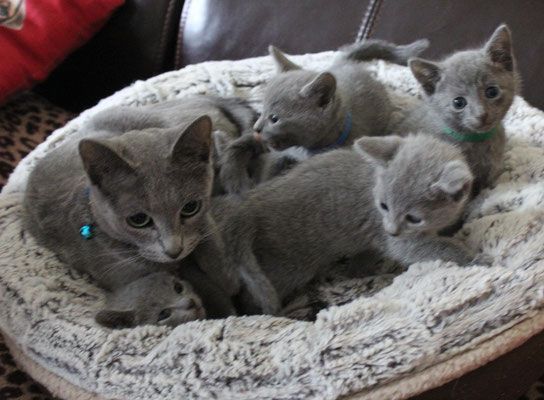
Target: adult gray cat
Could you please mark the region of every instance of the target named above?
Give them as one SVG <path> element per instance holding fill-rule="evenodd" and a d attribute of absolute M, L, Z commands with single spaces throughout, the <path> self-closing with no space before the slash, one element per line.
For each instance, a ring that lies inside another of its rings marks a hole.
<path fill-rule="evenodd" d="M 291 61 L 277 48 L 270 46 L 269 50 L 279 73 L 267 83 L 263 101 L 263 110 L 260 118 L 256 121 L 254 128 L 259 138 L 242 138 L 232 143 L 233 149 L 226 149 L 220 173 L 221 181 L 228 193 L 238 193 L 250 189 L 252 181 L 245 169 L 252 154 L 251 149 L 257 147 L 261 139 L 274 149 L 283 150 L 292 146 L 299 146 L 308 149 L 311 153 L 322 152 L 346 145 L 351 145 L 357 137 L 372 135 L 381 135 L 385 133 L 393 109 L 384 86 L 376 80 L 371 75 L 359 62 L 379 58 L 403 64 L 407 62 L 408 58 L 420 54 L 428 45 L 428 40 L 421 40 L 405 46 L 398 46 L 381 41 L 370 40 L 343 47 L 330 68 L 324 72 L 306 71 Z M 247 153 L 242 152 L 240 144 L 248 149 Z M 256 142 L 251 146 L 247 146 L 252 140 Z"/>
<path fill-rule="evenodd" d="M 411 59 L 409 65 L 413 74 L 422 86 L 425 98 L 423 102 L 418 102 L 401 124 L 394 131 L 399 133 L 414 131 L 419 131 L 432 134 L 446 141 L 458 144 L 465 155 L 475 177 L 473 188 L 475 194 L 481 189 L 491 185 L 499 173 L 503 161 L 505 142 L 505 133 L 501 122 L 511 105 L 516 91 L 518 81 L 510 31 L 506 25 L 501 25 L 481 49 L 457 52 L 439 62 L 433 62 L 420 59 Z"/>
<path fill-rule="evenodd" d="M 126 328 L 148 324 L 175 326 L 189 321 L 206 318 L 206 312 L 201 299 L 194 290 L 189 282 L 178 279 L 171 274 L 164 272 L 157 272 L 138 279 L 127 284 L 108 294 L 105 308 L 97 313 L 95 319 L 101 325 L 112 328 Z"/>
<path fill-rule="evenodd" d="M 252 300 L 245 299 L 246 304 L 251 302 L 266 313 L 277 314 L 283 300 L 338 259 L 349 257 L 367 250 L 376 250 L 405 265 L 420 261 L 440 259 L 466 265 L 474 258 L 458 239 L 437 236 L 437 232 L 458 219 L 468 199 L 473 177 L 463 155 L 457 147 L 426 135 L 416 135 L 403 139 L 397 136 L 360 138 L 354 145 L 355 149 L 337 150 L 316 156 L 297 166 L 288 174 L 257 187 L 248 193 L 222 223 L 226 249 L 231 263 L 239 268 L 241 277 Z"/>
<path fill-rule="evenodd" d="M 174 117 L 168 122 L 158 113 L 148 112 L 143 108 L 116 113 L 110 110 L 96 117 L 87 128 L 86 138 L 80 141 L 71 140 L 52 151 L 38 163 L 30 175 L 24 202 L 26 226 L 38 241 L 59 254 L 62 260 L 78 270 L 88 273 L 104 288 L 114 290 L 149 273 L 179 268 L 179 261 L 192 254 L 198 264 L 205 265 L 207 277 L 218 284 L 229 296 L 238 291 L 238 280 L 230 274 L 224 263 L 222 245 L 213 219 L 208 212 L 213 175 L 211 137 L 212 122 L 208 116 L 198 118 L 190 124 L 169 127 L 168 123 L 175 124 Z"/>

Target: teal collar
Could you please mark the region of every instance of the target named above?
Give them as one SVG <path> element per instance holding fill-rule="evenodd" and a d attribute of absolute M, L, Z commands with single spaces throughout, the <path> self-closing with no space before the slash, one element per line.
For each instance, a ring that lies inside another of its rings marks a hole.
<path fill-rule="evenodd" d="M 484 132 L 473 133 L 469 133 L 465 134 L 459 133 L 445 126 L 442 131 L 445 134 L 460 142 L 481 142 L 486 141 L 492 138 L 498 131 L 497 126 L 488 131 Z"/>
<path fill-rule="evenodd" d="M 346 142 L 351 132 L 352 128 L 352 117 L 351 112 L 347 112 L 345 117 L 342 131 L 337 139 L 332 145 L 326 146 L 322 148 L 318 148 L 310 149 L 310 153 L 316 154 L 324 152 L 343 146 Z"/>

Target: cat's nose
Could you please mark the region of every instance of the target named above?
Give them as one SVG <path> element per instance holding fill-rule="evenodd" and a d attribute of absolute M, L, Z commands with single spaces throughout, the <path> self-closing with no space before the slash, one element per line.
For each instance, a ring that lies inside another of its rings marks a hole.
<path fill-rule="evenodd" d="M 388 224 L 388 223 L 384 225 L 384 229 L 388 235 L 389 234 L 391 236 L 398 236 L 400 232 L 400 227 L 394 224 Z"/>
<path fill-rule="evenodd" d="M 489 113 L 484 113 L 482 114 L 481 114 L 479 118 L 480 122 L 481 125 L 484 126 L 488 124 Z"/>
<path fill-rule="evenodd" d="M 167 249 L 165 250 L 165 254 L 172 259 L 177 259 L 182 252 L 183 249 L 179 247 L 180 248 L 175 248 Z"/>
<path fill-rule="evenodd" d="M 187 307 L 189 309 L 195 308 L 196 306 L 196 301 L 195 303 L 194 299 L 190 299 L 188 302 Z"/>

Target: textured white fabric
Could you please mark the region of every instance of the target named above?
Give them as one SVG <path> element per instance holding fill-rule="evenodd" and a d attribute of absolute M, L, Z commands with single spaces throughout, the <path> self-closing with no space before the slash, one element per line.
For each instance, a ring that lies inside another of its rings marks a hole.
<path fill-rule="evenodd" d="M 471 203 L 468 221 L 459 235 L 472 247 L 495 259 L 492 267 L 460 267 L 450 263 L 430 262 L 413 265 L 381 291 L 320 312 L 315 323 L 263 316 L 230 318 L 225 320 L 192 322 L 173 329 L 149 326 L 128 330 L 113 331 L 101 328 L 92 319 L 104 295 L 87 279 L 67 270 L 52 253 L 38 246 L 21 228 L 21 199 L 28 173 L 38 159 L 69 135 L 77 135 L 81 124 L 99 110 L 114 104 L 138 105 L 182 97 L 190 93 L 214 93 L 222 95 L 236 95 L 250 99 L 257 108 L 262 85 L 273 72 L 272 62 L 265 57 L 234 62 L 213 62 L 192 66 L 135 84 L 115 94 L 56 132 L 19 165 L 0 197 L 0 328 L 36 363 L 85 390 L 109 397 L 128 399 L 198 398 L 243 399 L 285 399 L 308 398 L 331 399 L 351 393 L 376 389 L 404 376 L 419 371 L 477 346 L 486 340 L 537 314 L 544 302 L 544 114 L 517 97 L 505 121 L 508 141 L 504 170 L 496 187 L 483 193 Z M 400 104 L 418 94 L 417 85 L 406 68 L 374 61 L 368 65 L 391 91 L 392 98 Z M 293 57 L 303 65 L 317 69 L 326 68 L 333 52 Z M 474 356 L 470 361 L 475 367 L 485 361 Z"/>

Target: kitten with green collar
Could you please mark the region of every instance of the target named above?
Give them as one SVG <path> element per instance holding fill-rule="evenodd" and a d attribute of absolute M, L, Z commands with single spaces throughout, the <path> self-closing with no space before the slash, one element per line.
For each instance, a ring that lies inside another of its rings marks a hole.
<path fill-rule="evenodd" d="M 247 160 L 251 159 L 253 149 L 262 142 L 273 149 L 281 151 L 294 146 L 305 148 L 311 154 L 323 152 L 339 147 L 351 145 L 359 136 L 385 135 L 393 108 L 385 88 L 382 84 L 372 77 L 360 62 L 379 58 L 402 64 L 406 63 L 408 59 L 421 53 L 428 45 L 428 40 L 420 40 L 405 46 L 398 46 L 381 41 L 370 40 L 343 47 L 329 69 L 323 72 L 305 70 L 288 59 L 286 55 L 273 46 L 268 47 L 278 72 L 267 84 L 264 92 L 262 113 L 254 126 L 256 140 L 250 136 L 232 142 L 233 149 L 227 148 L 222 161 L 220 176 L 227 193 L 240 193 L 252 187 L 252 181 L 247 172 Z M 241 144 L 246 146 L 246 152 L 241 151 Z M 252 140 L 254 146 L 247 146 Z"/>
<path fill-rule="evenodd" d="M 117 107 L 99 113 L 86 125 L 83 139 L 73 140 L 69 139 L 40 160 L 30 175 L 24 200 L 24 219 L 26 227 L 39 242 L 58 254 L 65 263 L 76 269 L 90 274 L 102 288 L 115 290 L 152 272 L 178 269 L 181 260 L 191 255 L 199 265 L 203 265 L 206 276 L 230 296 L 238 291 L 238 279 L 224 262 L 222 244 L 215 222 L 209 211 L 213 177 L 212 146 L 212 123 L 224 131 L 240 132 L 231 117 L 238 110 L 231 110 L 228 118 L 214 100 L 198 97 L 137 108 Z M 207 111 L 212 117 L 200 115 Z M 235 101 L 233 107 L 240 106 Z"/>
<path fill-rule="evenodd" d="M 411 59 L 408 63 L 413 74 L 423 88 L 424 100 L 417 103 L 404 120 L 393 130 L 398 133 L 417 131 L 431 134 L 445 141 L 456 144 L 462 149 L 475 177 L 473 188 L 474 194 L 493 184 L 501 169 L 505 145 L 505 132 L 501 122 L 511 105 L 519 83 L 513 51 L 510 29 L 505 25 L 500 25 L 481 49 L 456 52 L 438 63 L 417 58 Z"/>
<path fill-rule="evenodd" d="M 238 268 L 245 287 L 242 295 L 245 312 L 277 313 L 285 299 L 339 259 L 353 256 L 367 250 L 376 250 L 406 266 L 416 262 L 439 259 L 465 265 L 475 258 L 458 239 L 438 236 L 437 232 L 455 222 L 462 212 L 469 197 L 473 178 L 462 152 L 455 146 L 427 135 L 360 138 L 354 145 L 354 149 L 340 149 L 316 156 L 298 165 L 287 174 L 257 187 L 249 192 L 227 212 L 223 206 L 218 212 L 227 215 L 221 223 L 228 259 Z"/>

